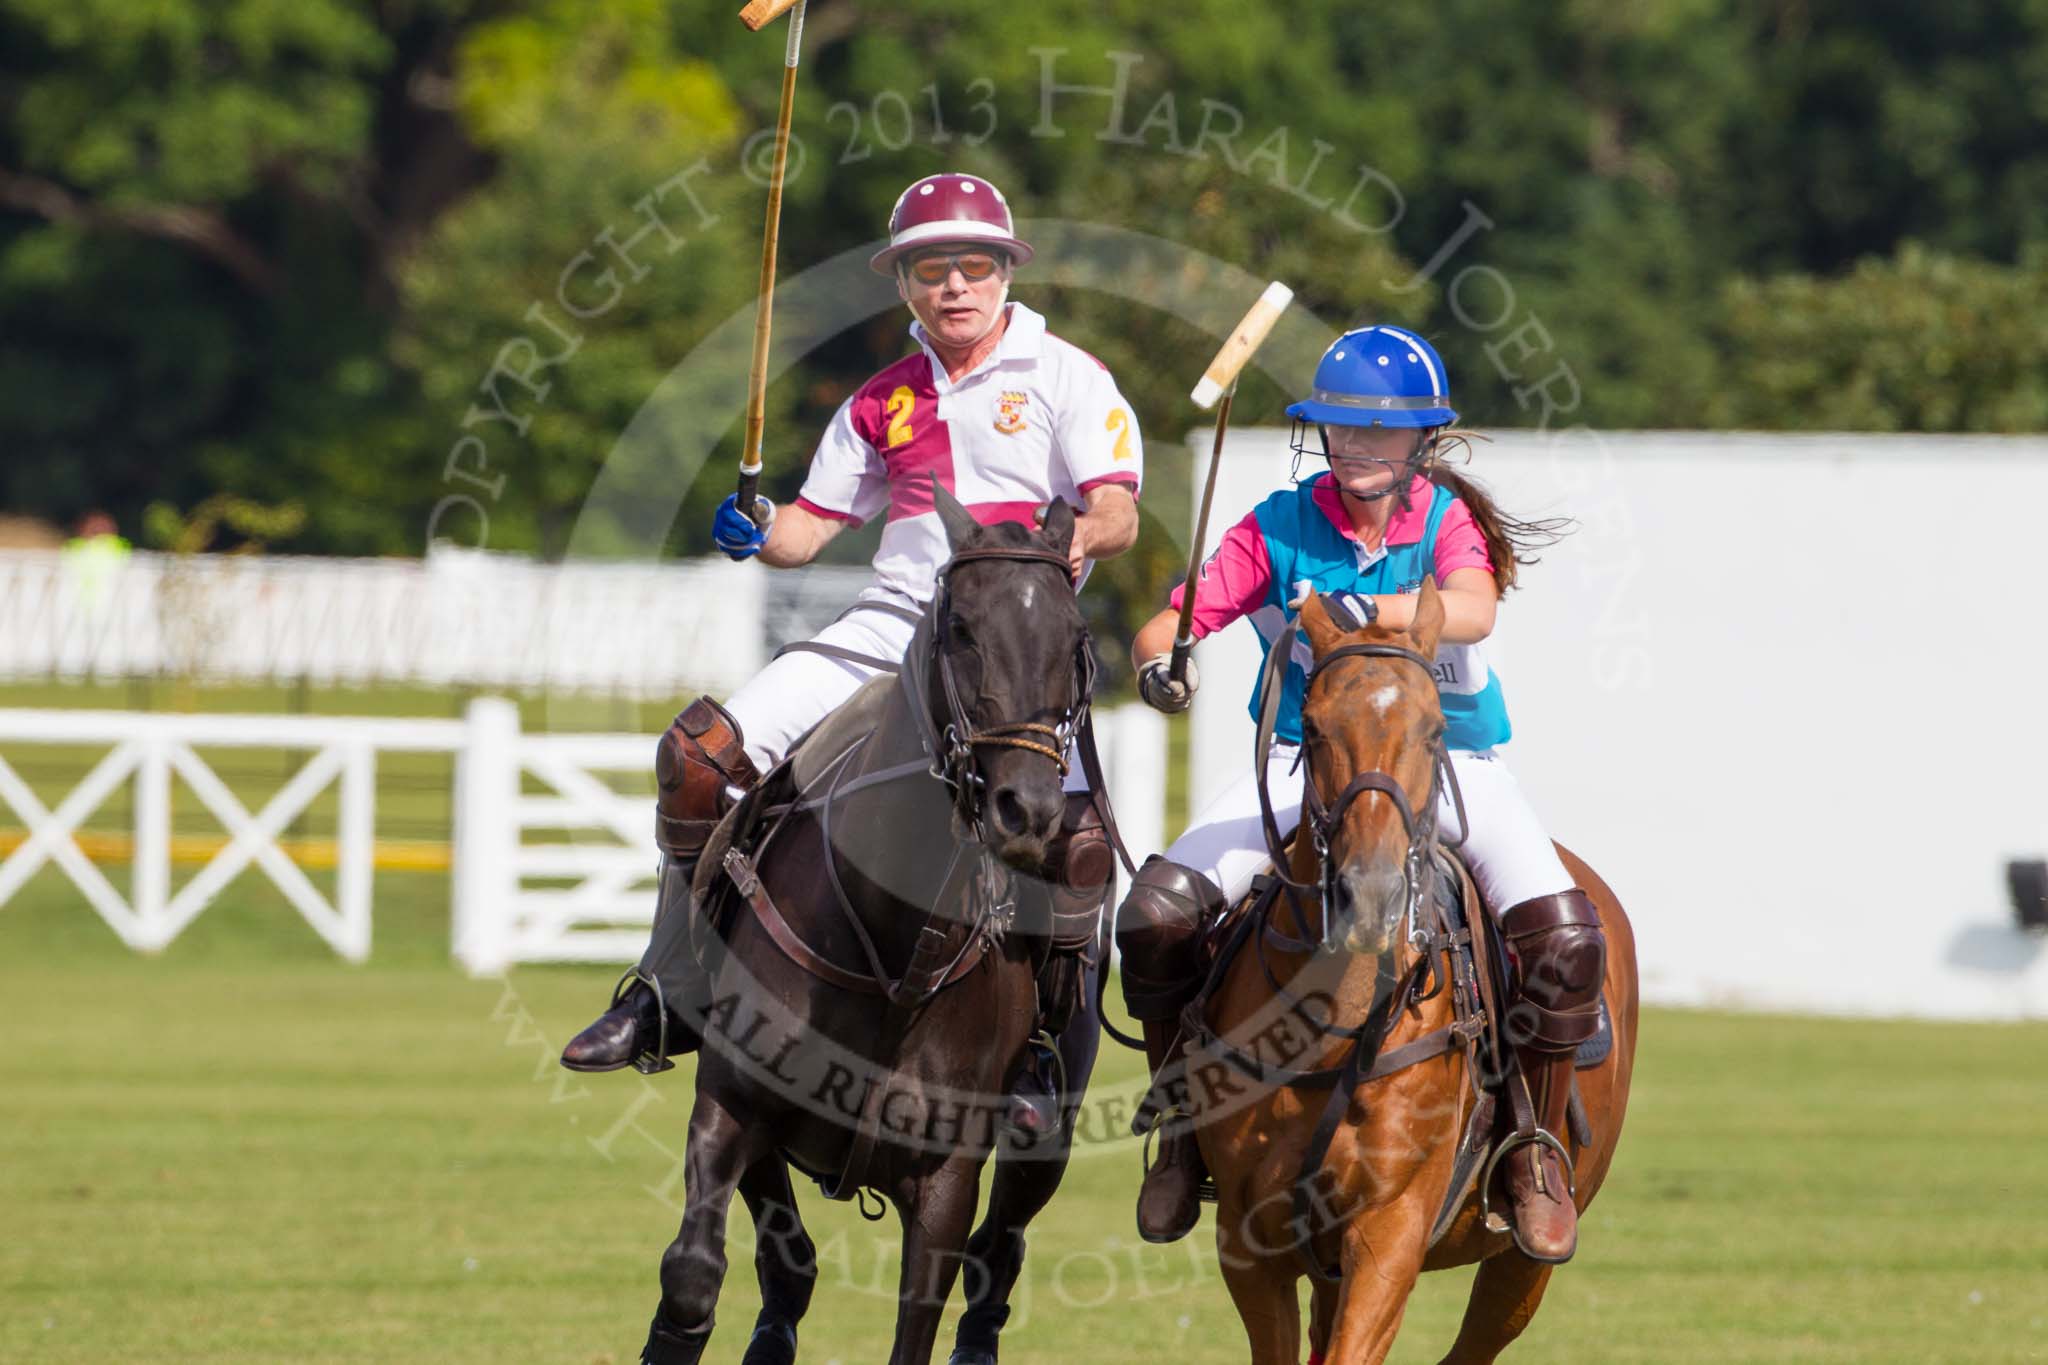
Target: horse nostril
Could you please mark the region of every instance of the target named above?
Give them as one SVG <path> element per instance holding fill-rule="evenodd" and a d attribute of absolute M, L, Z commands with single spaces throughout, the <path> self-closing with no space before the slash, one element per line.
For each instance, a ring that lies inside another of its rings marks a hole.
<path fill-rule="evenodd" d="M 1012 788 L 1005 787 L 997 790 L 992 803 L 993 813 L 997 827 L 1006 836 L 1015 837 L 1028 833 L 1031 821 L 1024 803 Z"/>
<path fill-rule="evenodd" d="M 1356 906 L 1355 891 L 1351 879 L 1339 876 L 1334 885 L 1332 910 L 1340 921 L 1348 922 L 1356 918 Z"/>

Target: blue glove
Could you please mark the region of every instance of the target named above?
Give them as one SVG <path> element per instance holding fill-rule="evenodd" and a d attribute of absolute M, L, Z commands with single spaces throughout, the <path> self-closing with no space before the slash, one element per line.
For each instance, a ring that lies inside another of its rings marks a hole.
<path fill-rule="evenodd" d="M 765 523 L 758 525 L 741 511 L 735 493 L 727 497 L 719 506 L 714 517 L 712 537 L 717 547 L 735 561 L 747 559 L 757 554 L 763 546 L 774 517 L 774 504 L 764 497 L 757 498 L 758 505 L 767 509 Z"/>

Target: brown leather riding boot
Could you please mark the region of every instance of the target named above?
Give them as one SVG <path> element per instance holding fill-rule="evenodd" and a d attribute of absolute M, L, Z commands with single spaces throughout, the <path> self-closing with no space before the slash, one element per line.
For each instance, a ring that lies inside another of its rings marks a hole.
<path fill-rule="evenodd" d="M 1512 1228 L 1518 1248 L 1531 1259 L 1551 1263 L 1569 1261 L 1576 1248 L 1577 1214 L 1570 1176 L 1557 1149 L 1546 1142 L 1531 1142 L 1508 1154 L 1504 1164 L 1512 1214 Z M 1520 1065 L 1529 1082 L 1538 1124 L 1543 1132 L 1561 1139 L 1565 1132 L 1574 1054 L 1539 1053 L 1527 1048 L 1517 1050 Z"/>
<path fill-rule="evenodd" d="M 610 1008 L 568 1042 L 560 1059 L 565 1068 L 587 1072 L 613 1071 L 631 1065 L 649 1074 L 670 1068 L 666 1058 L 695 1050 L 702 1042 L 694 1026 L 710 984 L 690 945 L 691 881 L 700 856 L 718 822 L 732 806 L 735 792 L 744 792 L 759 782 L 759 773 L 745 751 L 739 724 L 717 701 L 701 696 L 676 717 L 657 745 L 656 840 L 665 857 L 649 947 L 632 975 L 638 978 L 615 992 Z"/>
<path fill-rule="evenodd" d="M 1501 925 L 1517 965 L 1517 1000 L 1508 1017 L 1508 1026 L 1542 1140 L 1525 1142 L 1506 1156 L 1505 1163 L 1516 1244 L 1531 1259 L 1552 1263 L 1568 1261 L 1576 1247 L 1577 1214 L 1566 1157 L 1562 1151 L 1577 1046 L 1596 1033 L 1606 946 L 1596 907 L 1583 892 L 1575 889 L 1522 902 L 1502 913 Z"/>
<path fill-rule="evenodd" d="M 1157 1156 L 1143 1176 L 1136 1213 L 1139 1234 L 1147 1243 L 1171 1243 L 1187 1235 L 1200 1219 L 1199 1191 L 1207 1173 L 1185 1104 L 1184 1081 L 1180 1076 L 1179 1031 L 1175 1021 L 1145 1021 L 1142 1026 L 1153 1077 L 1153 1094 L 1165 1108 L 1157 1128 Z"/>

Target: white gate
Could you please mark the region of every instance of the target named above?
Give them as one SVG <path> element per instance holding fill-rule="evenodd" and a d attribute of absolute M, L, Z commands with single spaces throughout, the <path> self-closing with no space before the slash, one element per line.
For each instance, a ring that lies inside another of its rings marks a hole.
<path fill-rule="evenodd" d="M 457 721 L 207 715 L 44 710 L 0 710 L 0 800 L 27 827 L 27 837 L 0 865 L 0 906 L 47 863 L 54 862 L 126 945 L 148 952 L 164 948 L 248 865 L 258 865 L 315 931 L 347 959 L 361 962 L 370 952 L 375 753 L 384 750 L 449 751 L 461 747 L 466 727 Z M 339 781 L 335 897 L 329 902 L 281 846 L 279 837 L 324 789 Z M 312 750 L 310 758 L 255 812 L 243 804 L 195 749 L 200 748 Z M 77 834 L 84 821 L 123 785 L 133 783 L 132 892 L 124 898 L 81 848 Z M 190 881 L 171 894 L 171 778 L 181 777 L 230 836 Z M 55 807 L 45 806 L 4 755 L 30 745 L 112 745 Z"/>
<path fill-rule="evenodd" d="M 656 737 L 647 735 L 522 735 L 516 706 L 501 699 L 477 699 L 469 709 L 471 741 L 459 760 L 457 779 L 453 952 L 471 973 L 492 973 L 520 961 L 626 962 L 637 959 L 645 945 L 652 917 L 658 854 L 653 837 L 652 793 L 624 795 L 604 775 L 651 774 Z M 529 780 L 548 789 L 542 795 L 524 792 Z"/>

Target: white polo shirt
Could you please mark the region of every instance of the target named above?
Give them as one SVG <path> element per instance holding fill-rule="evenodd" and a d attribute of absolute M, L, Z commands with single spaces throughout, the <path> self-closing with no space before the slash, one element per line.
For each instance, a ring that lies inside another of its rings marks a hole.
<path fill-rule="evenodd" d="M 1091 355 L 1048 332 L 1042 315 L 1012 301 L 1005 332 L 992 356 L 956 383 L 950 380 L 919 323 L 909 329 L 921 350 L 878 373 L 836 412 L 814 456 L 797 503 L 815 514 L 858 524 L 886 511 L 888 518 L 874 562 L 878 586 L 923 602 L 934 592 L 936 572 L 952 553 L 929 491 L 933 474 L 982 525 L 1011 520 L 1029 525 L 1037 508 L 1058 497 L 1080 507 L 1090 489 L 1109 483 L 1124 483 L 1136 497 L 1141 485 L 1143 454 L 1137 419 L 1106 368 Z"/>

